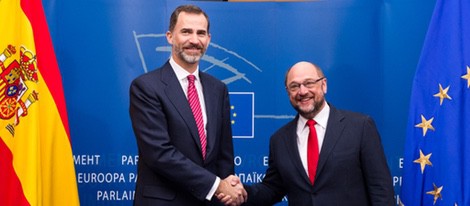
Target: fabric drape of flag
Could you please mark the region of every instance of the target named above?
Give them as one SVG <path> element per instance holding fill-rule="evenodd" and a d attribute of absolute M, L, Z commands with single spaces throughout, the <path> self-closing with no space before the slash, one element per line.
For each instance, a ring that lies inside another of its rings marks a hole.
<path fill-rule="evenodd" d="M 79 201 L 70 139 L 69 134 L 67 116 L 61 78 L 42 6 L 41 0 L 0 0 L 0 128 L 0 205 L 42 205 L 46 206 L 79 205 Z"/>
<path fill-rule="evenodd" d="M 414 79 L 410 106 L 405 145 L 402 185 L 399 204 L 407 206 L 436 205 L 453 205 L 466 206 L 470 205 L 470 55 L 470 0 L 437 0 L 435 8 L 424 44 L 421 56 Z"/>

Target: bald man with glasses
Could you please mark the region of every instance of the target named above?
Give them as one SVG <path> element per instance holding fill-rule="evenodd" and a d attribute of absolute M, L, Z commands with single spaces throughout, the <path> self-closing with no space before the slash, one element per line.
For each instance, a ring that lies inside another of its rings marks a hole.
<path fill-rule="evenodd" d="M 286 74 L 285 83 L 288 96 L 293 107 L 299 113 L 296 117 L 273 134 L 270 140 L 269 165 L 262 183 L 260 183 L 245 187 L 248 193 L 248 202 L 244 205 L 252 205 L 256 206 L 271 205 L 281 201 L 286 194 L 290 206 L 370 206 L 390 206 L 395 205 L 391 176 L 384 153 L 380 137 L 374 122 L 370 117 L 358 113 L 337 109 L 324 99 L 327 92 L 327 79 L 322 71 L 317 65 L 307 62 L 299 62 L 291 67 Z"/>

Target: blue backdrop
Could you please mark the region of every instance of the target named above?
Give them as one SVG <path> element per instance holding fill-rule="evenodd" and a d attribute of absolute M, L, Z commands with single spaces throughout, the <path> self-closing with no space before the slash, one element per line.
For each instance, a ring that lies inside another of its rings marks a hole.
<path fill-rule="evenodd" d="M 269 138 L 274 131 L 294 117 L 295 112 L 291 107 L 284 89 L 284 73 L 291 65 L 302 60 L 314 62 L 323 68 L 328 79 L 328 89 L 327 100 L 339 108 L 357 111 L 370 115 L 376 120 L 393 177 L 395 190 L 398 195 L 401 181 L 401 167 L 411 84 L 435 0 L 332 0 L 326 1 L 296 3 L 276 2 L 239 3 L 231 2 L 191 2 L 203 8 L 210 15 L 212 40 L 207 53 L 202 60 L 201 69 L 221 79 L 228 85 L 231 95 L 236 171 L 245 184 L 260 182 L 267 167 L 268 144 Z M 134 78 L 163 64 L 170 55 L 170 48 L 164 35 L 168 27 L 169 16 L 175 7 L 186 2 L 170 0 L 156 1 L 149 0 L 123 1 L 92 0 L 70 1 L 43 0 L 44 5 L 58 61 L 63 77 L 81 205 L 132 205 L 133 194 L 136 177 L 137 149 L 128 113 L 128 87 Z"/>

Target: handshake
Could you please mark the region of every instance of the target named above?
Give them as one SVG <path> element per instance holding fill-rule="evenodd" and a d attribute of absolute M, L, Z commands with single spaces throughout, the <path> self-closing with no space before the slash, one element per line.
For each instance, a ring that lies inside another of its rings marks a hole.
<path fill-rule="evenodd" d="M 239 178 L 233 175 L 229 175 L 226 179 L 220 181 L 220 183 L 216 191 L 215 195 L 223 204 L 231 206 L 237 206 L 242 204 L 246 202 L 247 200 L 247 193 L 242 184 L 241 183 Z"/>

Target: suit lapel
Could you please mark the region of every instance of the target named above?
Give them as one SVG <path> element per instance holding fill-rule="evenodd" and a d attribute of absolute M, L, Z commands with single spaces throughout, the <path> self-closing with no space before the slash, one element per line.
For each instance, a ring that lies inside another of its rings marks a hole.
<path fill-rule="evenodd" d="M 202 85 L 207 119 L 206 130 L 207 145 L 206 150 L 206 158 L 210 155 L 213 150 L 215 142 L 216 135 L 216 129 L 214 125 L 217 120 L 217 111 L 220 107 L 219 103 L 221 102 L 217 101 L 218 92 L 213 89 L 209 89 L 213 86 L 209 78 L 207 78 L 206 74 L 200 71 L 199 74 L 200 80 Z"/>
<path fill-rule="evenodd" d="M 198 132 L 196 124 L 191 110 L 187 99 L 175 74 L 169 63 L 167 62 L 162 69 L 162 74 L 161 81 L 166 84 L 165 92 L 169 99 L 172 103 L 175 109 L 181 116 L 188 127 L 191 134 L 194 140 L 197 144 L 202 155 L 201 146 Z"/>
<path fill-rule="evenodd" d="M 328 125 L 326 129 L 324 141 L 320 152 L 319 160 L 317 170 L 317 179 L 321 174 L 322 170 L 327 160 L 331 154 L 336 144 L 340 138 L 343 131 L 345 127 L 345 125 L 344 121 L 341 121 L 345 118 L 342 114 L 342 113 L 332 106 L 330 105 L 331 110 L 330 111 L 328 122 Z"/>
<path fill-rule="evenodd" d="M 297 134 L 296 132 L 297 128 L 298 114 L 295 119 L 290 122 L 289 123 L 287 129 L 286 127 L 287 134 L 284 136 L 287 138 L 283 138 L 290 158 L 287 158 L 291 160 L 292 160 L 294 165 L 304 180 L 310 184 L 310 181 L 307 173 L 306 173 L 301 160 L 298 147 L 297 140 Z"/>

